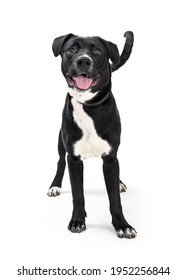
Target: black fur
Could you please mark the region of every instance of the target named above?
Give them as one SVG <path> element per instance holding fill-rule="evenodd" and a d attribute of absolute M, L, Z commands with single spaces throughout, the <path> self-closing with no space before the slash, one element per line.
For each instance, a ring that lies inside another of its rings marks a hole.
<path fill-rule="evenodd" d="M 130 226 L 124 217 L 120 199 L 119 186 L 120 182 L 119 175 L 119 163 L 117 157 L 117 153 L 120 142 L 121 126 L 119 113 L 111 89 L 111 72 L 116 70 L 122 66 L 129 57 L 132 49 L 133 41 L 133 32 L 125 32 L 126 43 L 121 56 L 120 56 L 116 45 L 99 37 L 89 37 L 85 38 L 70 34 L 56 38 L 53 43 L 52 49 L 55 56 L 61 55 L 62 59 L 62 71 L 67 81 L 69 89 L 77 87 L 73 77 L 80 75 L 86 75 L 95 81 L 95 85 L 91 87 L 92 98 L 91 99 L 81 103 L 85 112 L 93 121 L 96 131 L 100 138 L 107 141 L 111 147 L 111 151 L 107 155 L 103 154 L 101 155 L 103 162 L 103 171 L 110 204 L 110 210 L 112 217 L 112 223 L 119 237 L 134 238 L 136 234 L 135 230 Z M 83 187 L 83 162 L 80 156 L 75 156 L 74 151 L 74 144 L 83 136 L 83 132 L 74 119 L 73 113 L 72 96 L 67 93 L 62 119 L 62 126 L 60 130 L 58 144 L 59 160 L 56 175 L 50 187 L 49 191 L 49 196 L 55 196 L 59 194 L 59 190 L 56 192 L 50 191 L 54 187 L 61 188 L 62 179 L 64 174 L 65 166 L 65 155 L 67 152 L 67 159 L 72 190 L 73 202 L 73 213 L 68 228 L 73 232 L 80 232 L 86 229 L 85 220 L 86 214 Z M 110 66 L 109 59 L 113 62 Z"/>

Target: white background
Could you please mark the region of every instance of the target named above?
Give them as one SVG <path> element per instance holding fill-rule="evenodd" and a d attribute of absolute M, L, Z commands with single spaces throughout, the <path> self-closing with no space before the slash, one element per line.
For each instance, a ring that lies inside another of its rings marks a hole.
<path fill-rule="evenodd" d="M 53 277 L 40 276 L 34 279 L 116 279 L 185 279 L 185 228 L 186 146 L 185 74 L 186 70 L 185 8 L 184 1 L 99 1 L 54 1 L 8 1 L 1 1 L 0 8 L 1 47 L 0 56 L 0 101 L 1 143 L 0 148 L 1 180 L 0 212 L 1 218 L 1 250 L 1 279 L 31 279 L 30 277 L 17 276 L 17 269 L 23 267 L 32 268 L 40 266 L 44 268 L 67 268 L 73 265 L 79 268 L 96 268 L 107 269 L 108 273 L 101 276 L 87 277 Z M 119 152 L 122 179 L 128 187 L 127 193 L 122 194 L 122 202 L 125 215 L 128 221 L 136 228 L 138 235 L 136 240 L 118 239 L 112 227 L 107 197 L 104 184 L 100 159 L 93 159 L 85 162 L 85 189 L 87 217 L 87 231 L 81 234 L 72 234 L 67 229 L 72 209 L 71 195 L 68 172 L 66 172 L 63 184 L 62 195 L 56 198 L 48 198 L 46 193 L 56 171 L 57 153 L 57 139 L 61 121 L 61 114 L 66 94 L 66 83 L 60 71 L 60 59 L 53 56 L 51 46 L 54 38 L 71 32 L 83 36 L 98 35 L 117 44 L 121 52 L 124 42 L 123 33 L 128 30 L 134 31 L 135 41 L 132 55 L 124 67 L 113 74 L 113 90 L 120 112 L 123 127 L 121 144 Z M 162 276 L 109 276 L 111 266 L 147 266 L 170 267 L 171 274 Z"/>

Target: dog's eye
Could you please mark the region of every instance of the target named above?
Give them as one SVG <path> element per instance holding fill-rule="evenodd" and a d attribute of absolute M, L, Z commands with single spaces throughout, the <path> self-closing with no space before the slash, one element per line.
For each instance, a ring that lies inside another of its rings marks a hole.
<path fill-rule="evenodd" d="M 102 52 L 101 51 L 99 48 L 95 47 L 94 49 L 93 47 L 93 54 L 96 55 L 101 55 Z"/>
<path fill-rule="evenodd" d="M 70 47 L 67 51 L 67 53 L 72 54 L 76 51 L 74 47 Z"/>

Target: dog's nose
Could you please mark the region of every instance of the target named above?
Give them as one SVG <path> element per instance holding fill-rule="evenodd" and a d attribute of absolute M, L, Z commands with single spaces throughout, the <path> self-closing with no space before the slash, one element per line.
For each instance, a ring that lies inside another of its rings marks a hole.
<path fill-rule="evenodd" d="M 85 56 L 84 57 L 83 56 L 79 57 L 76 61 L 76 63 L 78 67 L 82 67 L 88 69 L 91 67 L 92 63 L 92 61 L 89 57 Z"/>

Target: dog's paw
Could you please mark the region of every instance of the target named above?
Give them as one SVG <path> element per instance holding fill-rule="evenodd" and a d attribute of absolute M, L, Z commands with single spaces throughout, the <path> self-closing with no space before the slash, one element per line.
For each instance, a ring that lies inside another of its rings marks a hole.
<path fill-rule="evenodd" d="M 127 188 L 125 184 L 120 181 L 119 186 L 120 193 L 121 192 L 126 192 Z"/>
<path fill-rule="evenodd" d="M 86 226 L 84 221 L 76 219 L 72 219 L 69 224 L 68 227 L 69 230 L 73 233 L 80 233 L 86 230 Z"/>
<path fill-rule="evenodd" d="M 117 231 L 117 236 L 120 238 L 124 238 L 131 239 L 135 238 L 137 236 L 137 232 L 131 227 L 125 227 L 127 228 L 117 230 L 116 233 Z"/>
<path fill-rule="evenodd" d="M 61 188 L 56 186 L 52 186 L 54 187 L 49 188 L 47 195 L 50 197 L 55 197 L 60 195 L 60 192 Z"/>

